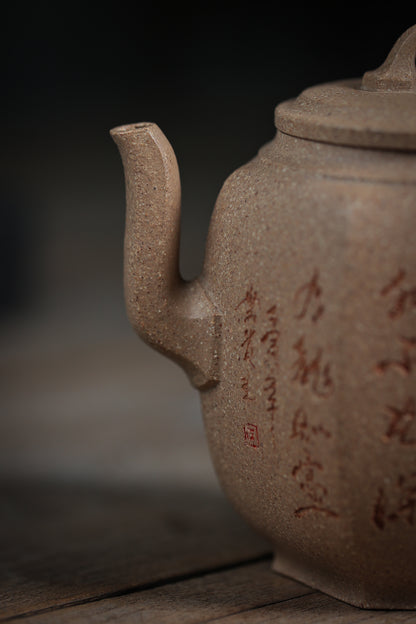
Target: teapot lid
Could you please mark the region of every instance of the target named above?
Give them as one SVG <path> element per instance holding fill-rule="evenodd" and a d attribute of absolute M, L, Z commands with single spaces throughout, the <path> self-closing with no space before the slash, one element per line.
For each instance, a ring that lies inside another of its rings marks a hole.
<path fill-rule="evenodd" d="M 275 113 L 275 123 L 277 128 L 284 133 L 301 138 L 344 145 L 382 149 L 416 150 L 416 25 L 407 30 L 397 41 L 383 64 L 378 69 L 364 73 L 362 79 L 351 79 L 319 85 L 306 89 L 298 98 L 284 102 L 277 106 Z"/>

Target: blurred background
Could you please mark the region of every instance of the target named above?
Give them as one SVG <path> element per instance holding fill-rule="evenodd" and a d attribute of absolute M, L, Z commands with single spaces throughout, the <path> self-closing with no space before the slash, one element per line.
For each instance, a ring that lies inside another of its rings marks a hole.
<path fill-rule="evenodd" d="M 231 172 L 256 154 L 259 147 L 274 136 L 273 107 L 312 84 L 359 75 L 380 65 L 397 37 L 416 20 L 410 9 L 397 11 L 329 2 L 230 4 L 201 3 L 179 4 L 107 2 L 35 3 L 8 3 L 3 15 L 2 95 L 1 232 L 1 369 L 0 470 L 2 475 L 32 475 L 73 480 L 176 480 L 215 483 L 204 439 L 198 397 L 180 369 L 142 344 L 134 335 L 125 317 L 122 288 L 122 254 L 124 219 L 124 181 L 120 158 L 108 132 L 112 126 L 137 121 L 155 121 L 163 130 L 175 149 L 180 167 L 183 187 L 181 269 L 185 278 L 193 278 L 201 269 L 209 218 L 222 183 Z"/>

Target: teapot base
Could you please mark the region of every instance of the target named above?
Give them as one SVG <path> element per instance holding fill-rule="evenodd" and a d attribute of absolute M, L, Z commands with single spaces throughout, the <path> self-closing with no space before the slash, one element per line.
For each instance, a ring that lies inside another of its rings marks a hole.
<path fill-rule="evenodd" d="M 374 586 L 370 577 L 367 582 L 358 578 L 354 583 L 350 583 L 348 579 L 337 578 L 327 570 L 319 570 L 310 568 L 306 565 L 286 557 L 280 552 L 275 552 L 272 564 L 272 570 L 277 573 L 293 579 L 350 605 L 362 609 L 385 610 L 416 610 L 416 598 L 413 592 L 408 593 L 401 591 L 394 594 L 388 586 L 382 588 Z"/>

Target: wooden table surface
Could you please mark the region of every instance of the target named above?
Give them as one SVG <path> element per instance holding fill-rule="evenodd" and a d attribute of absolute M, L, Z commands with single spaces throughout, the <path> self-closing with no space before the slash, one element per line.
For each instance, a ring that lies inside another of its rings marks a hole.
<path fill-rule="evenodd" d="M 271 571 L 271 547 L 249 529 L 228 504 L 215 479 L 206 446 L 197 398 L 180 369 L 140 344 L 129 332 L 107 338 L 96 329 L 82 340 L 52 323 L 41 324 L 26 333 L 9 328 L 0 361 L 3 383 L 0 428 L 0 621 L 54 624 L 82 622 L 186 623 L 219 622 L 223 624 L 254 623 L 384 623 L 416 622 L 416 612 L 366 611 L 354 608 Z"/>
<path fill-rule="evenodd" d="M 252 533 L 234 513 L 219 491 L 211 488 L 122 486 L 104 487 L 27 480 L 3 483 L 1 487 L 1 621 L 22 620 L 29 623 L 122 622 L 187 623 L 220 622 L 226 624 L 272 622 L 344 623 L 363 622 L 416 622 L 416 613 L 365 611 L 351 607 L 271 571 L 269 546 Z"/>

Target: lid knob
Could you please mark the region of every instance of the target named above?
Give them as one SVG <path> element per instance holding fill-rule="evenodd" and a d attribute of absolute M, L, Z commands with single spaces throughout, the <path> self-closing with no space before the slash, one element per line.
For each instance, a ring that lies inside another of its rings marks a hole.
<path fill-rule="evenodd" d="M 383 64 L 375 70 L 366 72 L 362 78 L 361 89 L 369 91 L 400 92 L 416 92 L 416 67 L 415 63 L 416 53 L 416 24 L 404 32 L 395 44 Z"/>

